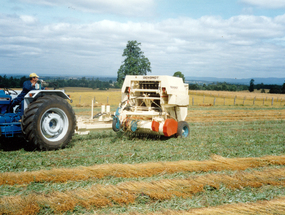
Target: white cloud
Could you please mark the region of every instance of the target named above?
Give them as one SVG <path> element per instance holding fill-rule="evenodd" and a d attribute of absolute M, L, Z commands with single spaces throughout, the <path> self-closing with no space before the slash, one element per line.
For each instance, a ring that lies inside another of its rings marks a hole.
<path fill-rule="evenodd" d="M 269 0 L 271 1 L 265 0 L 240 0 L 243 2 L 251 5 L 258 6 L 265 8 L 275 8 L 273 9 L 280 8 L 285 8 L 285 1 L 283 0 Z"/>
<path fill-rule="evenodd" d="M 36 18 L 32 16 L 31 16 L 24 15 L 20 16 L 20 19 L 24 22 L 28 24 L 33 24 L 37 22 L 37 19 Z"/>
<path fill-rule="evenodd" d="M 155 0 L 68 0 L 70 1 L 62 0 L 56 0 L 58 1 L 50 0 L 20 0 L 23 2 L 34 4 L 46 5 L 51 6 L 63 6 L 67 7 L 71 9 L 85 12 L 98 13 L 108 13 L 117 14 L 125 16 L 142 16 L 151 15 L 152 11 L 155 4 Z"/>
<path fill-rule="evenodd" d="M 181 71 L 187 76 L 207 76 L 243 78 L 257 76 L 274 76 L 279 77 L 284 76 L 285 61 L 284 61 L 285 15 L 272 18 L 261 16 L 238 16 L 228 19 L 206 16 L 199 19 L 184 18 L 170 19 L 155 23 L 124 22 L 124 23 L 107 20 L 86 24 L 80 24 L 58 23 L 46 25 L 41 25 L 33 17 L 0 15 L 0 62 L 2 71 L 23 72 L 37 72 L 45 74 L 58 74 L 105 75 L 116 76 L 119 67 L 123 59 L 121 56 L 128 40 L 136 40 L 142 44 L 141 48 L 152 64 L 153 74 L 166 74 L 171 75 L 176 71 Z"/>

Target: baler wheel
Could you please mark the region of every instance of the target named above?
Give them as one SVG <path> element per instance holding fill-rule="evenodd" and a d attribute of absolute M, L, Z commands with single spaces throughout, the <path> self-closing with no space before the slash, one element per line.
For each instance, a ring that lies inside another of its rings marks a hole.
<path fill-rule="evenodd" d="M 32 146 L 41 150 L 54 150 L 58 149 L 63 148 L 70 142 L 74 133 L 76 125 L 76 121 L 75 114 L 70 104 L 64 99 L 58 96 L 52 95 L 47 95 L 39 98 L 34 102 L 29 105 L 25 110 L 22 120 L 22 130 L 25 138 Z"/>
<path fill-rule="evenodd" d="M 179 121 L 178 124 L 177 132 L 176 136 L 179 137 L 185 138 L 189 136 L 190 132 L 190 128 L 188 123 L 184 121 Z"/>
<path fill-rule="evenodd" d="M 116 116 L 114 116 L 113 119 L 112 123 L 112 127 L 113 131 L 118 132 L 120 129 L 120 122 L 118 117 Z"/>

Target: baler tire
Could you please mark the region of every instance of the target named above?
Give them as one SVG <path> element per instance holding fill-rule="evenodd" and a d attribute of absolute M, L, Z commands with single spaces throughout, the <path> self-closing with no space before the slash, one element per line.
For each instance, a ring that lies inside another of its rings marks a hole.
<path fill-rule="evenodd" d="M 116 126 L 119 119 L 117 119 L 119 118 L 115 116 L 114 118 L 113 116 L 112 127 L 112 128 L 114 132 L 117 132 L 121 129 L 116 127 L 118 126 Z"/>
<path fill-rule="evenodd" d="M 177 132 L 176 137 L 187 138 L 189 136 L 190 132 L 190 128 L 188 123 L 184 121 L 179 121 L 178 124 Z"/>
<path fill-rule="evenodd" d="M 70 104 L 64 99 L 58 96 L 52 95 L 48 95 L 39 98 L 35 101 L 30 104 L 25 110 L 24 114 L 22 118 L 22 128 L 23 134 L 25 139 L 29 142 L 30 146 L 42 150 L 54 150 L 58 149 L 63 148 L 70 142 L 75 131 L 76 125 L 76 119 L 75 114 Z"/>

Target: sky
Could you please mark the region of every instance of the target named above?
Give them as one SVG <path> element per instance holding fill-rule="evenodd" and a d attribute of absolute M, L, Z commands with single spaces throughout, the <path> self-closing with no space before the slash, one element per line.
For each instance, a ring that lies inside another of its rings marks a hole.
<path fill-rule="evenodd" d="M 265 78 L 270 77 L 285 78 L 285 0 L 138 0 L 2 0 L 0 8 L 0 74 L 22 74 L 27 75 L 34 72 L 40 75 L 79 76 L 101 76 L 116 77 L 118 70 L 124 59 L 122 55 L 128 41 L 135 40 L 141 44 L 140 48 L 151 63 L 151 75 L 173 75 L 176 71 L 180 71 L 186 76 L 228 78 L 249 78 L 258 77 Z"/>

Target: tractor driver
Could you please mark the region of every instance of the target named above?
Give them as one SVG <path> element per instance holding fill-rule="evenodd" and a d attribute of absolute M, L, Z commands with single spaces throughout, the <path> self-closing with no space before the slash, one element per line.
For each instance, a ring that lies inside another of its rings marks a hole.
<path fill-rule="evenodd" d="M 39 76 L 35 73 L 31 73 L 29 76 L 29 80 L 25 81 L 23 84 L 23 89 L 21 93 L 14 99 L 13 98 L 12 102 L 9 107 L 8 112 L 13 112 L 13 108 L 17 105 L 21 104 L 21 101 L 23 101 L 24 97 L 29 91 L 37 89 L 36 88 L 36 84 L 38 80 Z M 44 88 L 45 87 L 41 88 L 44 89 Z"/>

